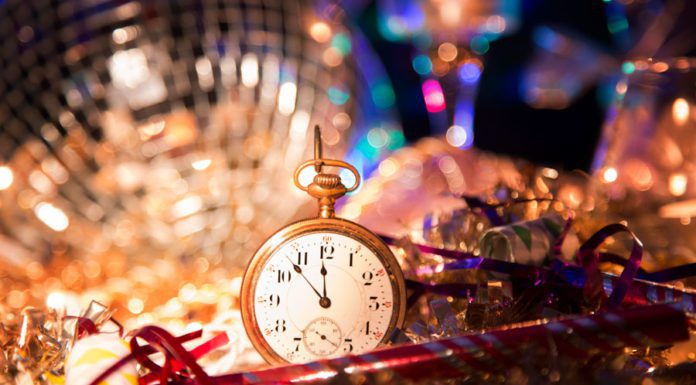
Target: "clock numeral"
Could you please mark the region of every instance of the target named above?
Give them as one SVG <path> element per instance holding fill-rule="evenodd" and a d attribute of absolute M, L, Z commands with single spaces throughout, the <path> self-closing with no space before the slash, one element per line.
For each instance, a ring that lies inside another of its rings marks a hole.
<path fill-rule="evenodd" d="M 370 321 L 368 321 L 366 322 L 365 331 L 365 335 L 369 335 L 370 325 Z"/>
<path fill-rule="evenodd" d="M 280 283 L 290 282 L 291 276 L 291 271 L 279 270 L 277 272 L 277 282 Z"/>
<path fill-rule="evenodd" d="M 276 307 L 280 305 L 280 296 L 277 294 L 271 294 L 269 297 L 269 303 L 271 307 Z"/>
<path fill-rule="evenodd" d="M 377 301 L 377 297 L 375 296 L 371 296 L 370 298 L 369 296 L 370 303 L 368 304 L 368 308 L 371 310 L 375 311 L 379 309 L 380 305 Z"/>
<path fill-rule="evenodd" d="M 353 345 L 352 344 L 352 339 L 350 339 L 346 338 L 344 341 L 345 343 L 343 349 L 343 350 L 345 353 L 349 353 L 353 351 L 354 349 Z"/>
<path fill-rule="evenodd" d="M 383 303 L 383 306 L 387 308 L 391 308 L 392 304 L 392 302 L 391 301 L 387 301 Z"/>
<path fill-rule="evenodd" d="M 298 252 L 297 263 L 297 265 L 307 265 L 308 263 L 308 253 L 306 252 L 300 252 L 302 251 Z"/>
<path fill-rule="evenodd" d="M 276 320 L 276 325 L 274 329 L 277 332 L 281 333 L 286 331 L 287 329 L 285 320 Z"/>
<path fill-rule="evenodd" d="M 333 259 L 333 254 L 335 250 L 336 249 L 332 246 L 328 245 L 329 246 L 325 245 L 320 247 L 320 259 L 325 259 L 323 258 L 329 259 Z"/>
<path fill-rule="evenodd" d="M 267 329 L 264 329 L 264 334 L 268 336 L 269 335 L 273 332 L 273 330 L 269 328 L 265 328 Z"/>
<path fill-rule="evenodd" d="M 349 267 L 352 267 L 353 265 L 353 255 L 355 254 L 351 253 L 349 255 Z"/>
<path fill-rule="evenodd" d="M 295 352 L 299 352 L 300 347 L 300 343 L 302 340 L 302 338 L 300 337 L 296 337 L 292 339 L 294 340 L 293 341 L 297 342 L 297 344 L 294 350 Z"/>
<path fill-rule="evenodd" d="M 332 236 L 328 235 L 326 235 L 322 237 L 322 241 L 325 242 L 331 242 L 332 240 Z"/>
<path fill-rule="evenodd" d="M 383 333 L 378 331 L 374 333 L 374 339 L 377 340 L 381 340 L 381 339 L 383 335 Z"/>
<path fill-rule="evenodd" d="M 377 276 L 382 276 L 386 274 L 384 273 L 386 273 L 384 269 L 379 269 L 377 272 Z"/>
<path fill-rule="evenodd" d="M 362 274 L 362 277 L 365 281 L 364 285 L 367 286 L 373 285 L 372 284 L 372 282 L 371 282 L 374 277 L 374 275 L 371 271 L 367 271 Z"/>

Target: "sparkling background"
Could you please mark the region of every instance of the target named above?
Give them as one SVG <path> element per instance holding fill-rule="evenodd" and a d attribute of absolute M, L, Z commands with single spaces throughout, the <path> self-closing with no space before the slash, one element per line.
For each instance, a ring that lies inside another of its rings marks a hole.
<path fill-rule="evenodd" d="M 0 152 L 3 156 L 0 226 L 0 256 L 17 264 L 48 260 L 56 253 L 92 257 L 112 253 L 135 259 L 204 257 L 212 262 L 227 261 L 240 268 L 264 238 L 294 216 L 311 215 L 311 209 L 298 212 L 298 207 L 310 202 L 292 186 L 291 172 L 309 154 L 307 128 L 320 123 L 328 155 L 343 155 L 357 112 L 354 95 L 356 80 L 353 61 L 347 57 L 352 48 L 350 35 L 339 24 L 323 22 L 305 1 L 127 1 L 9 1 L 0 8 L 0 69 L 0 117 Z"/>

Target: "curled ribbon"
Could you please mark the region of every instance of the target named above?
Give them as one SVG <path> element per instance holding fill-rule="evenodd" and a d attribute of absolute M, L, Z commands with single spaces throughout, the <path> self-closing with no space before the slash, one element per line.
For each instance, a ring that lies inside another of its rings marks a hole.
<path fill-rule="evenodd" d="M 608 307 L 615 308 L 619 306 L 623 300 L 631 285 L 636 277 L 643 255 L 643 247 L 642 243 L 632 231 L 622 224 L 611 224 L 604 227 L 591 236 L 588 240 L 581 245 L 576 255 L 577 262 L 584 268 L 586 275 L 586 279 L 584 289 L 586 295 L 591 292 L 601 291 L 604 295 L 601 272 L 599 268 L 600 256 L 596 250 L 606 239 L 618 233 L 625 232 L 631 236 L 633 243 L 629 258 L 624 264 L 624 268 L 617 283 L 608 299 Z"/>
<path fill-rule="evenodd" d="M 603 283 L 603 274 L 599 269 L 599 263 L 605 261 L 618 262 L 625 268 L 605 303 L 610 308 L 617 308 L 622 302 L 639 272 L 643 253 L 643 245 L 633 232 L 621 224 L 611 224 L 602 228 L 581 245 L 576 254 L 577 265 L 568 264 L 556 258 L 549 268 L 526 265 L 480 257 L 468 252 L 444 249 L 418 244 L 413 245 L 420 251 L 456 260 L 456 262 L 421 268 L 416 271 L 421 274 L 431 274 L 447 270 L 466 269 L 477 269 L 509 274 L 518 277 L 531 278 L 537 283 L 561 277 L 567 282 L 582 286 L 587 302 L 602 301 L 606 296 Z M 602 253 L 597 250 L 600 245 L 610 237 L 621 232 L 627 232 L 634 242 L 628 260 L 609 253 Z M 451 295 L 460 295 L 467 292 L 465 287 L 453 287 L 441 284 L 426 284 L 413 281 L 408 284 L 415 292 L 409 299 L 409 304 L 415 302 L 414 296 L 427 292 Z M 560 247 L 570 227 L 571 219 L 569 219 L 553 247 L 552 252 L 555 257 L 560 256 Z M 392 237 L 382 235 L 380 236 L 387 244 L 394 245 L 397 240 Z"/>
<path fill-rule="evenodd" d="M 130 341 L 131 353 L 118 361 L 91 382 L 90 385 L 97 385 L 119 370 L 123 366 L 134 359 L 141 365 L 149 370 L 149 374 L 139 380 L 141 384 L 148 384 L 157 381 L 161 384 L 174 383 L 178 384 L 219 385 L 219 383 L 212 380 L 197 362 L 197 359 L 207 353 L 228 343 L 229 339 L 226 333 L 220 333 L 208 341 L 188 352 L 183 346 L 183 343 L 200 337 L 203 332 L 199 330 L 179 337 L 175 337 L 162 328 L 155 326 L 146 326 L 134 332 Z M 150 359 L 150 354 L 161 352 L 165 358 L 164 365 L 160 366 Z M 137 339 L 145 340 L 150 345 L 141 345 Z"/>

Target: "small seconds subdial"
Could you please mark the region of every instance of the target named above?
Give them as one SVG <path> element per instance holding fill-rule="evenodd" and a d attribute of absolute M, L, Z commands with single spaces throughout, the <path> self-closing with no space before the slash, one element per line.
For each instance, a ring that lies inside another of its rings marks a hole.
<path fill-rule="evenodd" d="M 395 315 L 394 288 L 382 260 L 365 244 L 351 237 L 336 233 L 318 231 L 305 234 L 289 240 L 271 254 L 261 269 L 254 290 L 254 307 L 255 315 L 262 337 L 272 350 L 289 362 L 304 362 L 320 358 L 369 351 L 378 346 L 387 332 Z"/>
<path fill-rule="evenodd" d="M 332 320 L 326 317 L 321 317 L 309 323 L 304 331 L 303 336 L 304 344 L 308 351 L 317 356 L 327 356 L 337 351 L 342 343 L 342 334 L 339 326 Z"/>

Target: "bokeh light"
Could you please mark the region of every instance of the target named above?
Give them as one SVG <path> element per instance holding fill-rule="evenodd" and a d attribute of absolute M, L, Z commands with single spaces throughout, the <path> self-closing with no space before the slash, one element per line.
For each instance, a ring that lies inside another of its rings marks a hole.
<path fill-rule="evenodd" d="M 423 83 L 422 88 L 423 93 L 427 111 L 433 113 L 442 111 L 446 108 L 446 104 L 445 99 L 440 83 L 436 80 L 432 79 L 428 79 Z"/>

